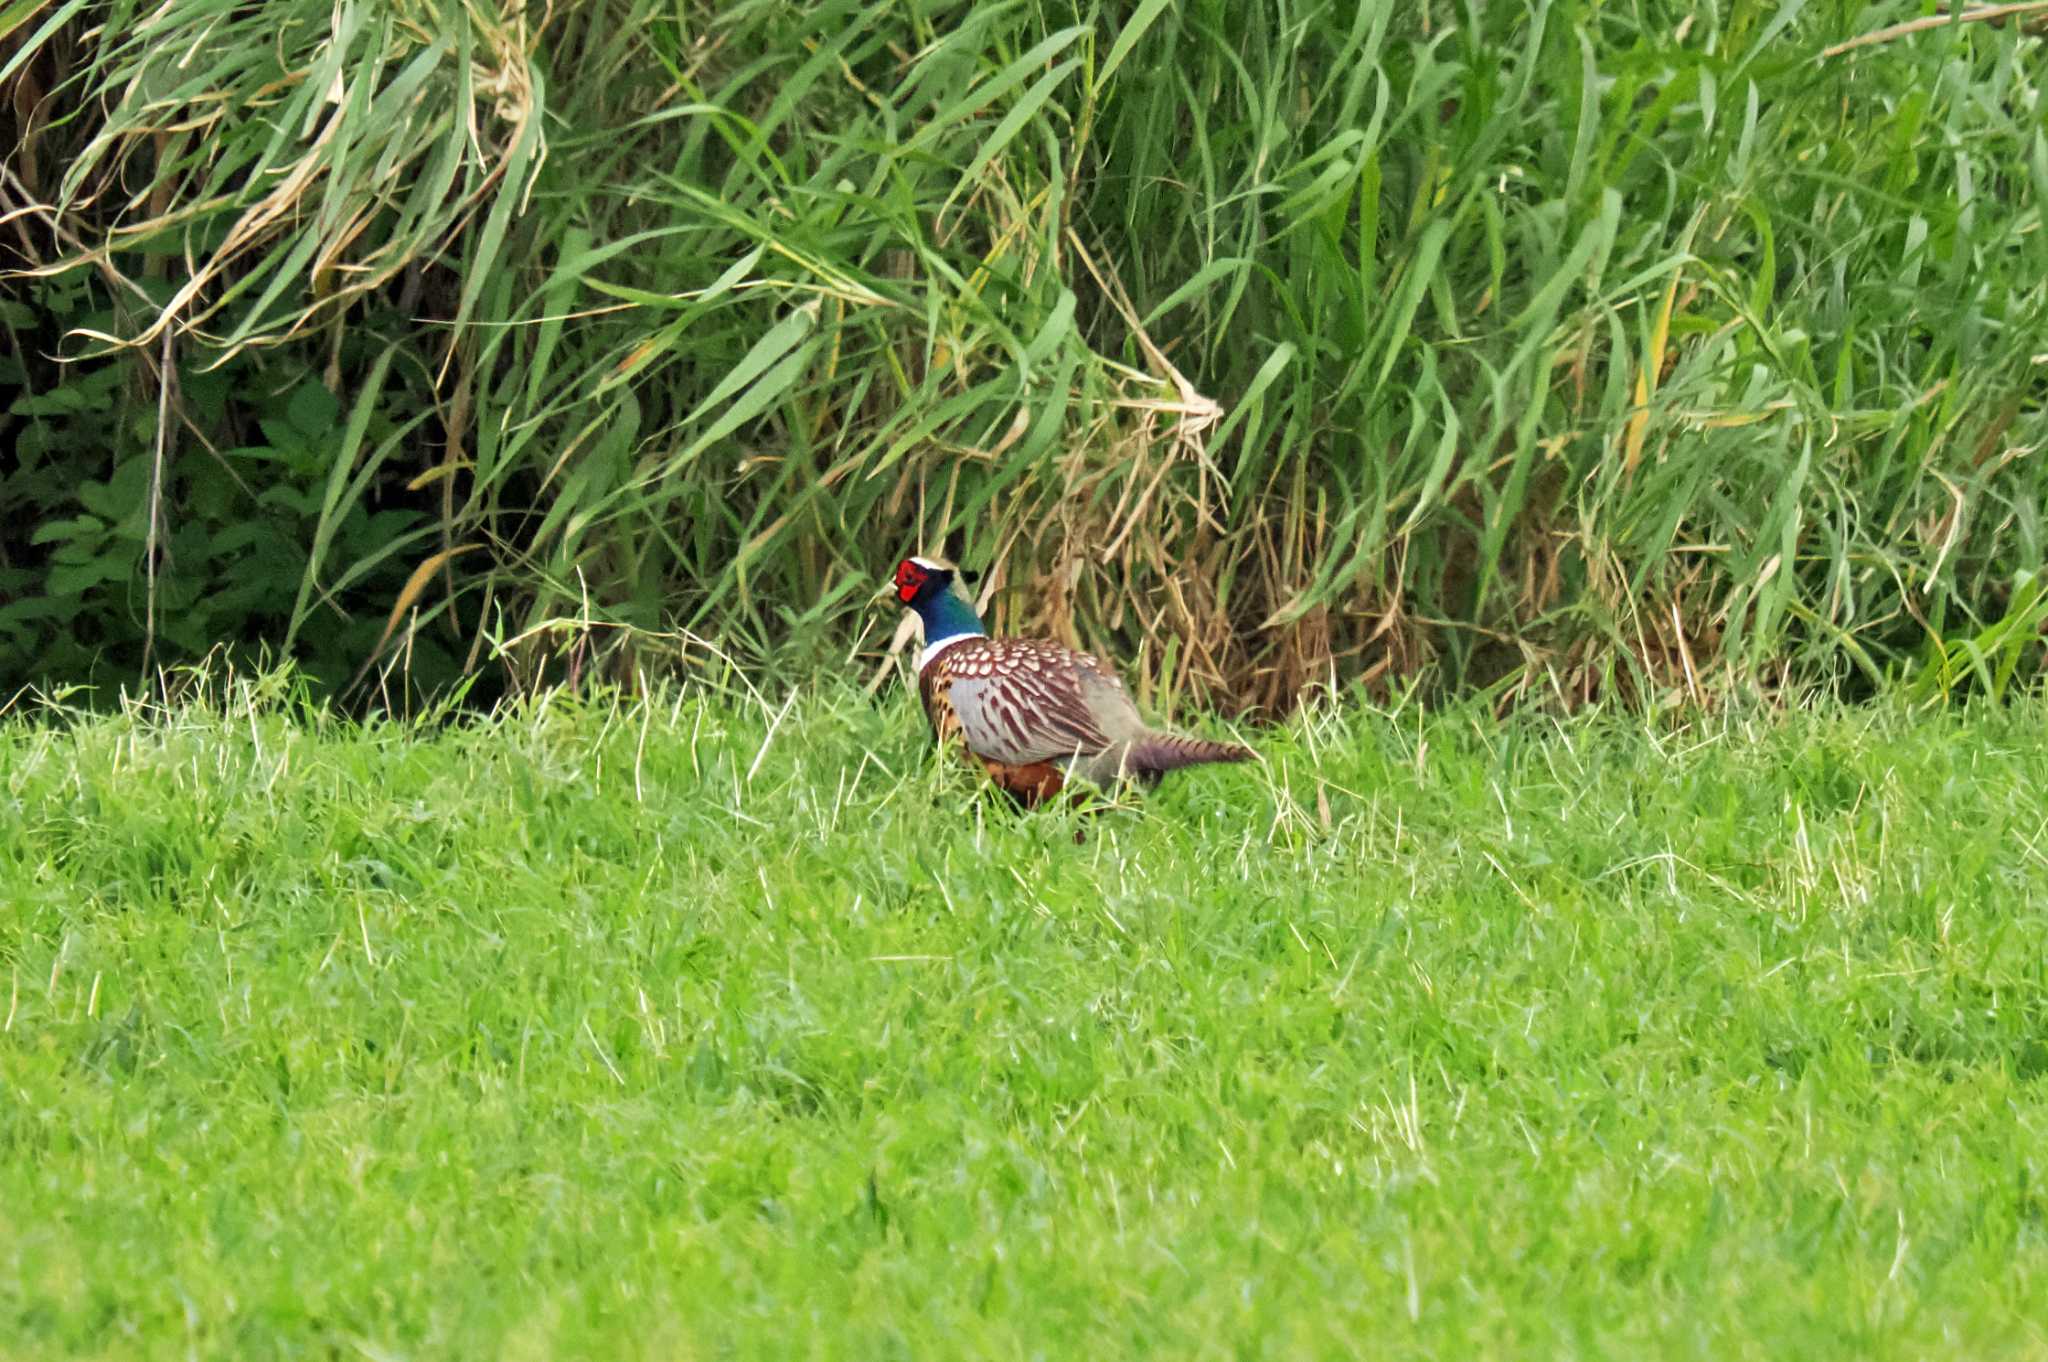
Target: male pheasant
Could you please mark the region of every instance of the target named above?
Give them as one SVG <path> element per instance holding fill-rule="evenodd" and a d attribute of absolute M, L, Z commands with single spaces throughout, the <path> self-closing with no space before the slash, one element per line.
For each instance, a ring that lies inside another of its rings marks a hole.
<path fill-rule="evenodd" d="M 1028 808 L 1054 797 L 1075 774 L 1100 786 L 1127 780 L 1150 786 L 1169 770 L 1203 763 L 1244 761 L 1254 756 L 1250 748 L 1159 731 L 1145 725 L 1119 678 L 1096 659 L 1047 640 L 989 638 L 954 568 L 930 559 L 914 556 L 899 563 L 893 581 L 898 602 L 921 615 L 925 643 L 918 660 L 919 688 L 924 707 L 941 746 L 957 738 L 998 786 Z"/>

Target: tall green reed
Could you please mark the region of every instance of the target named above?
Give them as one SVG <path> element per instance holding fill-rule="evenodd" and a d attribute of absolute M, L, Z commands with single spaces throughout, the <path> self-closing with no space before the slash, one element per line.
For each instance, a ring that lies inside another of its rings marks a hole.
<path fill-rule="evenodd" d="M 409 574 L 371 579 L 311 535 L 293 630 L 338 607 L 370 621 L 385 658 L 438 629 L 472 667 L 502 657 L 523 678 L 657 665 L 681 642 L 798 670 L 872 656 L 890 635 L 872 586 L 901 551 L 946 551 L 987 572 L 999 625 L 1069 634 L 1127 657 L 1153 698 L 1274 712 L 1328 681 L 1497 687 L 1502 698 L 1705 697 L 1791 681 L 1868 684 L 2006 616 L 2014 582 L 2040 561 L 2048 151 L 2037 12 L 1919 25 L 1917 5 L 1570 3 L 691 4 L 632 0 L 504 11 L 437 0 L 389 5 L 183 0 L 160 6 L 15 5 L 9 80 L 67 32 L 79 63 L 44 93 L 34 218 L 52 224 L 33 259 L 128 277 L 153 252 L 182 262 L 110 340 L 202 365 L 253 347 L 303 355 L 362 419 L 322 485 L 321 529 L 372 495 L 420 513 L 380 550 Z"/>

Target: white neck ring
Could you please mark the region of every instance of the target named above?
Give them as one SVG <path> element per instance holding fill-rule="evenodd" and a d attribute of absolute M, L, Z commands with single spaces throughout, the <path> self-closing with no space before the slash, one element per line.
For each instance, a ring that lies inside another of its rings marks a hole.
<path fill-rule="evenodd" d="M 963 632 L 952 634 L 927 642 L 919 653 L 916 664 L 917 671 L 921 673 L 936 657 L 941 651 L 955 643 L 975 635 Z"/>

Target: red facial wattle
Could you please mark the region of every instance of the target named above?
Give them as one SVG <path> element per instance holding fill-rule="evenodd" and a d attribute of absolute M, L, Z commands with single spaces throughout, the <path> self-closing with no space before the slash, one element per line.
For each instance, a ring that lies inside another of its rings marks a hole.
<path fill-rule="evenodd" d="M 906 605 L 912 604 L 927 579 L 927 574 L 913 562 L 906 560 L 899 565 L 895 577 L 898 599 Z"/>

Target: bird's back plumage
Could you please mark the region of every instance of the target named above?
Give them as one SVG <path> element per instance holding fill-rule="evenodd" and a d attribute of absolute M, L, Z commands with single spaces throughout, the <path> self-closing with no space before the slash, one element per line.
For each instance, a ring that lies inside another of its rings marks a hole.
<path fill-rule="evenodd" d="M 920 692 L 935 732 L 942 744 L 955 737 L 1003 789 L 1030 805 L 1059 793 L 1068 775 L 1078 774 L 1099 785 L 1128 779 L 1150 784 L 1167 771 L 1202 763 L 1246 760 L 1253 756 L 1249 748 L 1152 730 L 1145 725 L 1119 678 L 1094 657 L 1049 641 L 971 636 L 937 650 L 921 670 Z"/>

